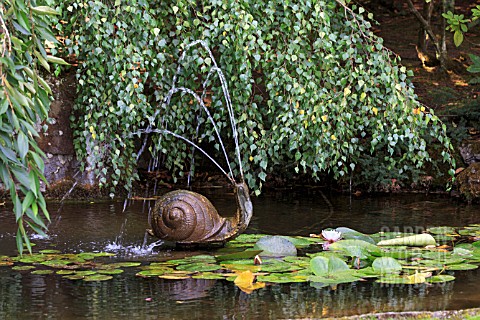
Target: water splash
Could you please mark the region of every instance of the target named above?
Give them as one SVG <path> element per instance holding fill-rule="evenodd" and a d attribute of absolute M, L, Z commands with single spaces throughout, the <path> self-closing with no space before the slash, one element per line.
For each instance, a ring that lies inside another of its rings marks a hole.
<path fill-rule="evenodd" d="M 215 132 L 216 138 L 221 148 L 228 167 L 228 172 L 205 151 L 189 139 L 165 128 L 155 128 L 155 122 L 162 109 L 157 109 L 152 117 L 149 117 L 149 122 L 148 127 L 129 134 L 129 136 L 146 134 L 141 147 L 137 154 L 137 162 L 146 148 L 149 134 L 154 133 L 171 135 L 178 139 L 182 140 L 201 152 L 220 169 L 223 174 L 230 180 L 232 184 L 236 183 L 230 160 L 219 132 L 218 127 L 208 108 L 204 103 L 204 99 L 206 95 L 208 86 L 210 79 L 213 75 L 217 75 L 220 82 L 228 113 L 234 141 L 240 176 L 242 181 L 244 181 L 243 170 L 238 139 L 238 135 L 232 102 L 230 96 L 226 79 L 222 71 L 218 66 L 214 56 L 206 43 L 202 40 L 197 40 L 187 45 L 178 61 L 177 69 L 172 80 L 172 85 L 163 102 L 164 106 L 169 106 L 172 96 L 179 92 L 187 94 L 193 97 L 201 108 L 206 114 Z M 201 96 L 189 88 L 181 87 L 177 87 L 177 81 L 182 69 L 181 63 L 185 58 L 190 48 L 199 44 L 207 53 L 212 62 L 212 65 L 203 84 Z"/>
<path fill-rule="evenodd" d="M 155 248 L 162 245 L 164 242 L 161 240 L 159 240 L 154 242 L 147 245 L 144 244 L 140 245 L 124 245 L 116 241 L 113 242 L 106 245 L 104 249 L 106 252 L 110 252 L 115 253 L 122 256 L 146 256 L 151 255 Z"/>

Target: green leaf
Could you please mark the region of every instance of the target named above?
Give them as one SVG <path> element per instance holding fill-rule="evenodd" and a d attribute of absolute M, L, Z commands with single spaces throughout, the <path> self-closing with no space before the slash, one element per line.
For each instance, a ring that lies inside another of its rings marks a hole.
<path fill-rule="evenodd" d="M 24 133 L 20 131 L 18 134 L 17 140 L 18 148 L 19 155 L 21 159 L 24 159 L 27 154 L 29 150 L 29 142 L 27 137 Z"/>
<path fill-rule="evenodd" d="M 454 43 L 457 47 L 461 45 L 463 41 L 464 37 L 462 32 L 458 30 L 454 32 Z"/>
<path fill-rule="evenodd" d="M 54 56 L 48 55 L 47 57 L 47 61 L 53 63 L 63 65 L 70 65 L 70 64 L 66 62 L 63 58 L 56 57 Z"/>
<path fill-rule="evenodd" d="M 401 271 L 402 267 L 400 263 L 395 259 L 390 257 L 379 257 L 381 258 L 377 258 L 373 261 L 372 266 L 375 272 L 377 272 L 381 274 L 392 273 L 397 273 Z"/>
<path fill-rule="evenodd" d="M 59 15 L 59 13 L 52 8 L 51 8 L 47 6 L 38 6 L 34 7 L 31 7 L 32 11 L 37 14 L 42 15 Z"/>

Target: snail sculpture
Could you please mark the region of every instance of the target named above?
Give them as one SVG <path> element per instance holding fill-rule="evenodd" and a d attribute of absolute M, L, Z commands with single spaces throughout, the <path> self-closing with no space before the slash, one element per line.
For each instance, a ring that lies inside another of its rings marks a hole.
<path fill-rule="evenodd" d="M 251 202 L 248 188 L 246 184 L 243 182 L 234 184 L 234 191 L 237 207 L 235 215 L 231 218 L 225 218 L 220 216 L 215 208 L 207 198 L 200 194 L 191 191 L 183 190 L 178 190 L 170 192 L 158 199 L 149 220 L 152 234 L 157 237 L 163 240 L 175 242 L 177 246 L 185 247 L 198 246 L 213 246 L 222 245 L 246 230 L 253 214 L 253 207 Z"/>

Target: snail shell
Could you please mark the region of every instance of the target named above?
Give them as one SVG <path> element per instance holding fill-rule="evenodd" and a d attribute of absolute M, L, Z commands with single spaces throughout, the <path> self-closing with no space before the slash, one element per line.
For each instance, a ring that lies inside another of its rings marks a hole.
<path fill-rule="evenodd" d="M 178 244 L 203 243 L 223 241 L 226 235 L 232 233 L 233 229 L 232 225 L 230 221 L 220 216 L 215 208 L 207 198 L 197 193 L 185 190 L 177 190 L 166 194 L 156 202 L 153 213 L 150 218 L 150 224 L 154 235 L 163 240 L 174 241 Z"/>

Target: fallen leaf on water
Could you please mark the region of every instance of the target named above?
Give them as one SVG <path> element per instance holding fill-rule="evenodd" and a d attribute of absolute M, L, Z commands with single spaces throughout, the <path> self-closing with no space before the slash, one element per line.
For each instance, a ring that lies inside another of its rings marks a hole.
<path fill-rule="evenodd" d="M 254 283 L 255 277 L 251 271 L 247 270 L 238 274 L 237 278 L 233 281 L 239 288 L 239 289 L 248 294 L 252 293 L 254 290 L 265 287 L 265 283 L 261 282 L 258 282 Z"/>

